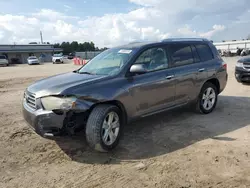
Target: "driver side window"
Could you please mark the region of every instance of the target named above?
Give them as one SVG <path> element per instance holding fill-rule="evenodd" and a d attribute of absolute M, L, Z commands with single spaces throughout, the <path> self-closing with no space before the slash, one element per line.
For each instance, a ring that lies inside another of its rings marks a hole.
<path fill-rule="evenodd" d="M 151 48 L 143 52 L 137 59 L 135 63 L 136 64 L 143 64 L 148 72 L 164 69 L 168 68 L 169 63 L 166 52 L 164 48 L 154 47 L 156 48 Z"/>

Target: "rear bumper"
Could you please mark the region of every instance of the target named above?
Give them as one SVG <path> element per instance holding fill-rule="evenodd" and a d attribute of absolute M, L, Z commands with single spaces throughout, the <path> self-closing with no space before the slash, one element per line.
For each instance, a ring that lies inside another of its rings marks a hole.
<path fill-rule="evenodd" d="M 60 134 L 63 127 L 63 123 L 65 118 L 65 115 L 58 115 L 51 111 L 46 111 L 42 109 L 36 110 L 34 110 L 25 103 L 25 101 L 23 101 L 23 106 L 22 110 L 23 116 L 25 120 L 28 124 L 35 132 L 41 136 L 55 136 Z"/>
<path fill-rule="evenodd" d="M 226 73 L 223 78 L 224 79 L 220 80 L 220 89 L 219 93 L 223 92 L 227 84 L 228 78 L 228 73 Z"/>
<path fill-rule="evenodd" d="M 29 65 L 39 64 L 39 62 L 28 62 Z"/>
<path fill-rule="evenodd" d="M 238 82 L 250 82 L 250 70 L 248 70 L 241 68 L 235 68 L 235 77 Z"/>

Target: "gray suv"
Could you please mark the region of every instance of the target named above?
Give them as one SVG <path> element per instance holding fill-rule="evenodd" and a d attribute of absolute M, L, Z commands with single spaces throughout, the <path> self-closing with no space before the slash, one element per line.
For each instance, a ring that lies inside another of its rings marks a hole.
<path fill-rule="evenodd" d="M 189 104 L 197 111 L 204 114 L 212 112 L 216 105 L 218 94 L 222 92 L 226 85 L 227 81 L 227 66 L 220 56 L 217 50 L 211 42 L 205 39 L 196 38 L 188 39 L 173 39 L 164 40 L 160 42 L 134 43 L 106 50 L 91 60 L 85 65 L 74 71 L 54 76 L 38 81 L 27 88 L 24 94 L 23 107 L 23 114 L 24 118 L 33 129 L 40 135 L 45 137 L 69 134 L 71 135 L 80 130 L 84 129 L 86 133 L 86 139 L 90 147 L 100 151 L 109 151 L 116 147 L 121 136 L 122 130 L 125 125 L 133 120 L 171 109 Z"/>

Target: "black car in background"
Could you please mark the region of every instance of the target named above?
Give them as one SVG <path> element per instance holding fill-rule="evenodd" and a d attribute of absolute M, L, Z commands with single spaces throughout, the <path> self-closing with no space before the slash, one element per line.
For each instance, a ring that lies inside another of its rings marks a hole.
<path fill-rule="evenodd" d="M 247 57 L 240 58 L 237 62 L 235 68 L 235 77 L 237 81 L 241 83 L 246 82 L 250 82 L 250 56 L 245 56 Z"/>
<path fill-rule="evenodd" d="M 76 56 L 75 55 L 74 53 L 70 53 L 67 58 L 71 60 L 72 59 Z"/>

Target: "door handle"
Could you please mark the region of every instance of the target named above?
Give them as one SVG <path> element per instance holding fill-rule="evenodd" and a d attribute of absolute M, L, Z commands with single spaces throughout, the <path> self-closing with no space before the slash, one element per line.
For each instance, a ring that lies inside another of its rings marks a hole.
<path fill-rule="evenodd" d="M 164 77 L 169 80 L 175 77 L 173 76 L 175 75 L 172 75 Z"/>
<path fill-rule="evenodd" d="M 204 72 L 205 70 L 205 68 L 202 68 L 197 71 L 199 72 Z"/>

